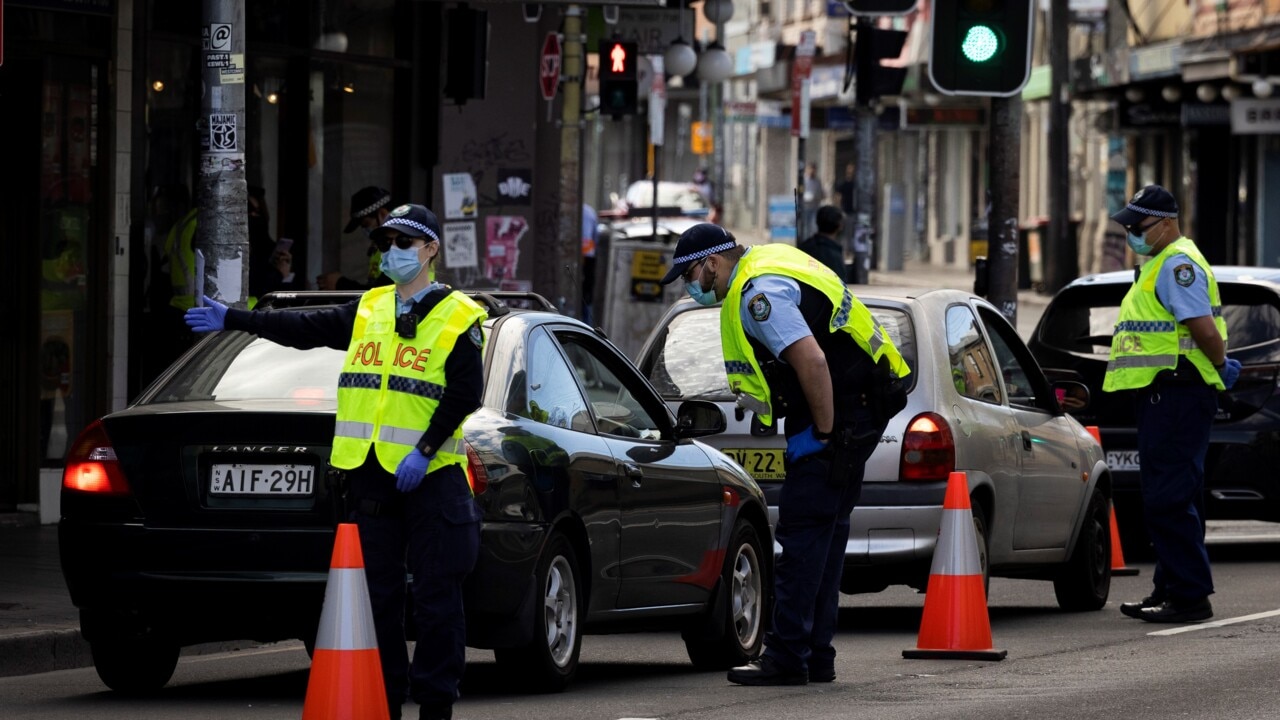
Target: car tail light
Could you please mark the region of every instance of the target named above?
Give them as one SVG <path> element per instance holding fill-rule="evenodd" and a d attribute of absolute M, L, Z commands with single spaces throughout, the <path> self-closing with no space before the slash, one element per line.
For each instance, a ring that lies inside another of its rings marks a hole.
<path fill-rule="evenodd" d="M 121 496 L 130 494 L 130 489 L 102 421 L 96 420 L 80 433 L 67 455 L 63 478 L 63 489 L 94 494 Z"/>
<path fill-rule="evenodd" d="M 481 495 L 487 490 L 488 480 L 487 471 L 478 454 L 469 443 L 465 443 L 466 453 L 468 460 L 467 471 L 468 481 L 474 495 Z"/>
<path fill-rule="evenodd" d="M 955 444 L 948 422 L 937 413 L 927 412 L 914 417 L 909 424 L 903 438 L 900 468 L 900 481 L 946 481 L 955 467 Z"/>

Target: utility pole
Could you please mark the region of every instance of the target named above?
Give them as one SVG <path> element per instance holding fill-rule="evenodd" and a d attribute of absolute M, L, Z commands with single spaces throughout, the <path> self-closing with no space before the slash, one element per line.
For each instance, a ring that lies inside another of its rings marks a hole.
<path fill-rule="evenodd" d="M 874 83 L 873 75 L 879 68 L 872 41 L 872 18 L 861 14 L 857 19 L 857 41 L 855 52 L 858 90 L 855 108 L 856 124 L 855 133 L 856 190 L 853 203 L 855 216 L 852 237 L 854 260 L 854 276 L 850 280 L 857 283 L 868 283 L 870 278 L 865 277 L 873 236 L 873 221 L 876 196 L 875 187 L 876 157 L 875 138 L 877 127 L 877 118 L 870 105 Z"/>
<path fill-rule="evenodd" d="M 1048 171 L 1051 180 L 1047 252 L 1043 253 L 1047 259 L 1044 277 L 1046 291 L 1053 293 L 1065 286 L 1078 275 L 1077 238 L 1070 231 L 1070 197 L 1069 126 L 1071 113 L 1068 59 L 1068 0 L 1051 0 L 1050 7 L 1049 48 L 1051 72 L 1051 90 L 1049 102 Z"/>
<path fill-rule="evenodd" d="M 792 112 L 791 135 L 797 138 L 797 184 L 794 192 L 796 209 L 796 243 L 804 242 L 815 229 L 808 226 L 807 221 L 808 215 L 805 196 L 806 146 L 810 128 L 810 81 L 813 57 L 816 51 L 816 32 L 809 30 L 802 32 L 800 42 L 797 46 L 792 69 Z"/>
<path fill-rule="evenodd" d="M 557 263 L 556 304 L 564 314 L 578 317 L 582 302 L 581 241 L 582 212 L 580 155 L 581 121 L 581 84 L 584 73 L 584 42 L 581 6 L 573 4 L 566 6 L 564 13 L 563 65 L 564 71 L 560 158 L 560 228 L 556 256 Z"/>
<path fill-rule="evenodd" d="M 244 307 L 248 296 L 249 258 L 247 218 L 248 203 L 245 170 L 245 17 L 244 0 L 202 0 L 202 49 L 203 53 L 201 114 L 197 122 L 201 151 L 196 198 L 198 210 L 194 247 L 204 255 L 203 278 L 195 278 L 195 301 L 201 304 L 200 292 L 238 307 Z"/>
<path fill-rule="evenodd" d="M 1016 327 L 1017 310 L 1017 278 L 1019 245 L 1018 228 L 1022 99 L 1016 94 L 1010 97 L 992 97 L 988 153 L 991 200 L 990 214 L 988 218 L 988 277 L 986 298 Z"/>

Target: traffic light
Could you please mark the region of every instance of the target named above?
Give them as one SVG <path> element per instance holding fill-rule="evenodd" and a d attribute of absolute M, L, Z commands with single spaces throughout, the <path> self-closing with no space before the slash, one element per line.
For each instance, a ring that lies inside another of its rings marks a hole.
<path fill-rule="evenodd" d="M 864 22 L 858 26 L 855 49 L 856 76 L 855 91 L 855 104 L 868 107 L 875 98 L 900 94 L 907 72 L 906 67 L 887 67 L 880 64 L 880 60 L 897 58 L 901 54 L 908 32 L 878 28 Z"/>
<path fill-rule="evenodd" d="M 602 114 L 607 114 L 617 118 L 637 112 L 637 75 L 636 64 L 638 60 L 637 43 L 613 39 L 601 39 L 598 46 L 599 60 L 599 88 L 600 110 Z"/>
<path fill-rule="evenodd" d="M 915 10 L 919 0 L 843 0 L 844 4 L 852 15 L 883 16 L 889 16 L 904 15 Z"/>
<path fill-rule="evenodd" d="M 955 0 L 932 4 L 929 68 L 930 79 L 940 92 L 951 95 L 1011 96 L 1020 92 L 1029 77 L 1033 18 L 1033 0 Z"/>

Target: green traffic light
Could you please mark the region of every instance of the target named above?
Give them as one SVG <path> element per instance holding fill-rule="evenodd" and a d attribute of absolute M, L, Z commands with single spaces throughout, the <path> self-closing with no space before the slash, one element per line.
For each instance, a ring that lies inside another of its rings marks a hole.
<path fill-rule="evenodd" d="M 1000 40 L 995 30 L 986 25 L 979 24 L 970 27 L 966 33 L 961 45 L 961 49 L 965 59 L 975 63 L 981 63 L 992 59 L 1000 49 Z"/>

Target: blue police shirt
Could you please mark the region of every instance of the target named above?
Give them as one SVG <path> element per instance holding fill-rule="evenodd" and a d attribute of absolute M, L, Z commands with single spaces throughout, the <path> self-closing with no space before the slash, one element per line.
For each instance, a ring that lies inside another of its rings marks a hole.
<path fill-rule="evenodd" d="M 801 294 L 799 283 L 791 278 L 779 275 L 761 275 L 748 282 L 744 288 L 740 312 L 741 322 L 746 333 L 762 343 L 780 360 L 785 349 L 798 341 L 813 334 L 799 309 Z M 757 295 L 764 295 L 764 304 L 753 302 Z M 757 314 L 761 315 L 763 319 L 757 319 Z M 762 306 L 768 309 L 761 311 Z"/>
<path fill-rule="evenodd" d="M 433 282 L 415 294 L 408 300 L 403 299 L 397 292 L 395 293 L 396 299 L 397 317 L 411 311 L 415 304 L 421 300 L 427 294 L 438 288 L 444 287 L 443 283 Z M 424 266 L 423 271 L 428 271 Z"/>
<path fill-rule="evenodd" d="M 1208 279 L 1204 271 L 1184 254 L 1176 254 L 1166 259 L 1156 280 L 1156 290 L 1158 299 L 1175 317 L 1179 323 L 1192 318 L 1208 316 L 1212 313 L 1208 290 Z"/>

